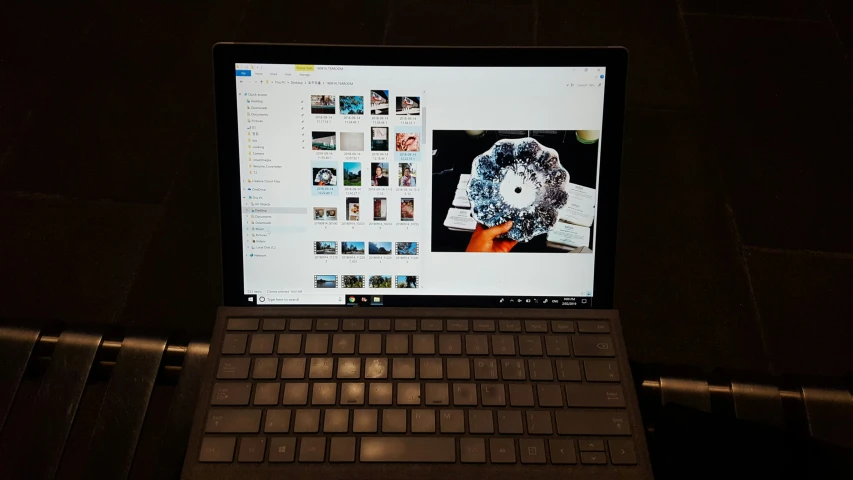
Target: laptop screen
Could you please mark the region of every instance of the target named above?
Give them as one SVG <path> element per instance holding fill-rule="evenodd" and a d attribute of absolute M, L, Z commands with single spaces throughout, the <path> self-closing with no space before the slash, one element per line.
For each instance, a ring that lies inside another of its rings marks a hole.
<path fill-rule="evenodd" d="M 542 306 L 575 308 L 592 307 L 596 248 L 596 210 L 604 99 L 605 67 L 438 67 L 265 64 L 235 64 L 242 213 L 243 286 L 245 295 L 258 305 L 369 305 L 428 306 L 437 303 L 471 306 Z"/>

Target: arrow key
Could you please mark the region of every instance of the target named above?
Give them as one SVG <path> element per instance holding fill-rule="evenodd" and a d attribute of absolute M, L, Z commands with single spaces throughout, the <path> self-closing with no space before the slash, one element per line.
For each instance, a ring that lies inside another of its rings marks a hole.
<path fill-rule="evenodd" d="M 581 452 L 581 464 L 607 464 L 606 456 L 604 452 Z"/>
<path fill-rule="evenodd" d="M 549 442 L 551 460 L 553 464 L 577 464 L 577 459 L 573 440 L 563 439 L 551 439 Z"/>
<path fill-rule="evenodd" d="M 636 450 L 635 452 L 633 441 L 625 439 L 615 439 L 609 441 L 610 450 L 612 463 L 615 465 L 636 465 L 637 463 Z"/>

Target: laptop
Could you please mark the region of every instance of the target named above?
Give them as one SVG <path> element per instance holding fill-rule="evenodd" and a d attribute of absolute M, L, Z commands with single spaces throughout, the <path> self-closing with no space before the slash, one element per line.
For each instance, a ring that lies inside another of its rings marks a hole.
<path fill-rule="evenodd" d="M 651 468 L 619 319 L 612 298 L 627 53 L 623 48 L 447 48 L 218 44 L 214 48 L 225 304 L 218 312 L 183 470 L 184 479 L 244 479 L 651 478 Z"/>

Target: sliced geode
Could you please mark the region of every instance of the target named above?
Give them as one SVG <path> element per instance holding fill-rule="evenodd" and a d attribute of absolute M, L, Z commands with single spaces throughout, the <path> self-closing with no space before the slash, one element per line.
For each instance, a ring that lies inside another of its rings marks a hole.
<path fill-rule="evenodd" d="M 491 149 L 476 157 L 472 165 L 472 175 L 467 191 L 474 218 L 488 228 L 513 220 L 513 226 L 504 237 L 522 242 L 526 242 L 537 236 L 548 232 L 556 224 L 559 210 L 567 203 L 569 174 L 561 165 L 556 150 L 541 145 L 536 139 L 529 138 L 507 139 L 497 141 Z"/>

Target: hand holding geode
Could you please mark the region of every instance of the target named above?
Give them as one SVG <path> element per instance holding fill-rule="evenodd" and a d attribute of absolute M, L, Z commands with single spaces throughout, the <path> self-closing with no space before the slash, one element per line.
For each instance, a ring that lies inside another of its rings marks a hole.
<path fill-rule="evenodd" d="M 507 139 L 497 141 L 491 149 L 476 157 L 472 164 L 472 175 L 467 191 L 474 218 L 488 228 L 513 220 L 513 226 L 505 237 L 522 242 L 526 242 L 538 235 L 548 232 L 556 223 L 559 209 L 567 203 L 568 195 L 567 188 L 569 174 L 561 165 L 556 150 L 541 145 L 536 139 L 529 138 Z"/>

